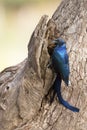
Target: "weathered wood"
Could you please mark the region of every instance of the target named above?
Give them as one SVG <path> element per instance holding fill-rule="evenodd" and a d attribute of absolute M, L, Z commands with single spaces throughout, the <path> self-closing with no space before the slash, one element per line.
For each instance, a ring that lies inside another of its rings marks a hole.
<path fill-rule="evenodd" d="M 65 130 L 87 130 L 87 113 L 86 115 L 87 107 L 87 88 L 86 90 L 87 84 L 87 0 L 63 0 L 53 15 L 51 19 L 48 19 L 48 16 L 43 16 L 37 26 L 31 37 L 30 41 L 28 45 L 28 57 L 21 63 L 16 66 L 7 68 L 0 73 L 0 130 Z M 74 113 L 70 111 L 65 108 L 55 99 L 51 106 L 49 103 L 50 93 L 49 92 L 55 77 L 54 71 L 47 67 L 50 57 L 48 53 L 47 47 L 50 41 L 57 37 L 62 37 L 66 42 L 69 55 L 70 65 L 70 86 L 68 89 L 62 82 L 62 93 L 63 97 L 67 99 L 71 104 L 75 105 L 80 108 L 80 113 Z"/>

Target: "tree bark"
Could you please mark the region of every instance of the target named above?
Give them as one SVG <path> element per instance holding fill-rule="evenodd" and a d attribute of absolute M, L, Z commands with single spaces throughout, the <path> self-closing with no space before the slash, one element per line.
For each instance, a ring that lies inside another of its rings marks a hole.
<path fill-rule="evenodd" d="M 48 19 L 48 16 L 43 16 L 34 31 L 29 42 L 28 47 L 28 57 L 21 63 L 16 66 L 7 68 L 0 73 L 0 130 L 65 130 L 87 130 L 87 112 L 86 114 L 87 108 L 87 0 L 63 0 L 53 15 L 51 19 Z M 57 97 L 55 97 L 54 102 L 50 105 L 49 101 L 52 93 L 51 87 L 53 83 L 55 78 L 55 74 L 53 70 L 47 67 L 47 65 L 50 59 L 47 48 L 50 42 L 57 37 L 61 37 L 66 40 L 67 49 L 69 54 L 70 68 L 70 86 L 68 89 L 62 82 L 62 94 L 65 99 L 70 103 L 80 108 L 80 113 L 74 113 L 63 106 L 58 102 Z"/>

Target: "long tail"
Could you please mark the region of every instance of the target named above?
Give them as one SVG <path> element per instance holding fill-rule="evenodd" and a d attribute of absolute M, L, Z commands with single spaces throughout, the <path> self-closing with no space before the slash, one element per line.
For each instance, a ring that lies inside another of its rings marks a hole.
<path fill-rule="evenodd" d="M 53 88 L 54 86 L 54 90 L 57 94 L 57 98 L 58 97 L 60 103 L 64 106 L 70 110 L 74 112 L 79 112 L 79 109 L 71 105 L 66 101 L 62 98 L 61 91 L 61 77 L 57 75 L 57 76 L 54 83 Z"/>

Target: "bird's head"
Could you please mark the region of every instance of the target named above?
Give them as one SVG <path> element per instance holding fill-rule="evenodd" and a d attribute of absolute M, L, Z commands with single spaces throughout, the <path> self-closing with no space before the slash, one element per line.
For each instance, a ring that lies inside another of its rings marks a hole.
<path fill-rule="evenodd" d="M 56 39 L 51 41 L 51 43 L 49 43 L 48 47 L 48 51 L 50 55 L 52 55 L 53 51 L 56 46 L 60 47 L 65 44 L 65 42 L 62 38 L 58 38 Z"/>
<path fill-rule="evenodd" d="M 60 46 L 59 47 L 65 44 L 65 41 L 63 39 L 59 38 L 58 38 L 54 40 L 49 44 L 49 48 L 55 48 L 56 46 Z"/>

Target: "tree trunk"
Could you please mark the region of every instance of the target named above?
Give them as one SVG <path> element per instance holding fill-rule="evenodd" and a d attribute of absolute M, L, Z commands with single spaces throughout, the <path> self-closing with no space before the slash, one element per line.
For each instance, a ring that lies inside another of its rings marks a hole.
<path fill-rule="evenodd" d="M 87 0 L 63 0 L 53 15 L 51 19 L 48 19 L 48 16 L 43 16 L 40 21 L 32 35 L 30 41 L 28 45 L 28 57 L 21 63 L 16 66 L 7 68 L 0 73 L 0 130 L 65 130 L 86 130 L 87 128 L 87 71 Z M 58 37 L 62 37 L 66 42 L 69 55 L 70 67 L 70 86 L 68 89 L 62 82 L 62 94 L 65 99 L 70 103 L 80 108 L 80 113 L 74 113 L 63 106 L 58 102 L 57 97 L 55 97 L 54 102 L 50 105 L 49 101 L 52 93 L 51 89 L 50 89 L 53 83 L 55 76 L 55 74 L 53 70 L 47 67 L 50 57 L 48 53 L 47 47 L 51 40 L 52 40 Z"/>

